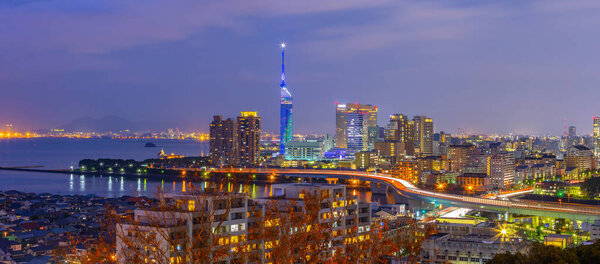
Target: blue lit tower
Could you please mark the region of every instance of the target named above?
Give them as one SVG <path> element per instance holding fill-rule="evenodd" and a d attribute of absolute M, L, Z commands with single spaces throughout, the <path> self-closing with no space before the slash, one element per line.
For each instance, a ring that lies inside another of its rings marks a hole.
<path fill-rule="evenodd" d="M 281 80 L 280 89 L 281 87 L 280 96 L 280 153 L 285 156 L 285 146 L 287 142 L 291 142 L 293 139 L 293 100 L 292 96 L 288 90 L 286 86 L 285 80 L 284 59 L 285 50 L 286 44 L 282 42 L 281 46 L 282 52 L 282 65 Z"/>

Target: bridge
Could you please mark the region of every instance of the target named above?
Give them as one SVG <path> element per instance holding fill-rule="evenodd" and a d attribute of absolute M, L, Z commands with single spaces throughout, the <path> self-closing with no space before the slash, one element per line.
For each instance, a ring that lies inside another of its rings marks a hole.
<path fill-rule="evenodd" d="M 388 174 L 360 171 L 334 170 L 306 169 L 266 168 L 209 168 L 210 171 L 218 173 L 245 174 L 272 175 L 283 175 L 293 177 L 303 177 L 329 179 L 330 181 L 338 179 L 359 180 L 386 184 L 395 191 L 406 197 L 432 203 L 441 204 L 448 206 L 461 207 L 484 211 L 496 212 L 508 214 L 533 215 L 542 217 L 559 218 L 588 222 L 592 222 L 595 220 L 600 220 L 600 207 L 596 206 L 579 204 L 565 203 L 530 201 L 521 201 L 501 200 L 442 193 L 420 189 L 409 182 L 401 179 L 395 178 Z"/>

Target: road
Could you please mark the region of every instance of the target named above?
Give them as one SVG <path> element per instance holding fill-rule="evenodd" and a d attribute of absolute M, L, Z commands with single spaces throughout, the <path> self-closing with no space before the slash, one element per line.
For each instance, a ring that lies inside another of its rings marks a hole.
<path fill-rule="evenodd" d="M 372 181 L 385 182 L 402 194 L 414 198 L 430 202 L 440 203 L 451 206 L 465 207 L 480 210 L 488 210 L 527 215 L 536 215 L 546 217 L 565 218 L 590 222 L 600 218 L 600 207 L 596 206 L 564 203 L 560 204 L 549 202 L 539 202 L 500 200 L 442 193 L 420 189 L 409 182 L 404 180 L 395 178 L 388 174 L 360 171 L 334 170 L 300 169 L 272 168 L 210 168 L 211 171 L 219 173 L 230 173 L 284 175 L 344 179 L 356 179 L 368 181 Z"/>

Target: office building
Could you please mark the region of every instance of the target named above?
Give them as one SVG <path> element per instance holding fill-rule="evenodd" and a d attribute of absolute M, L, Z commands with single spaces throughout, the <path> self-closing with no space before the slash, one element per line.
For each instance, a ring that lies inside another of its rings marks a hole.
<path fill-rule="evenodd" d="M 386 140 L 391 141 L 398 142 L 398 152 L 403 156 L 415 156 L 415 145 L 414 126 L 414 122 L 408 119 L 406 115 L 399 114 L 395 114 L 390 116 L 389 125 L 388 123 L 387 129 Z"/>
<path fill-rule="evenodd" d="M 321 140 L 308 140 L 304 141 L 292 141 L 287 143 L 285 147 L 286 151 L 285 159 L 290 160 L 301 160 L 314 161 L 318 160 L 322 158 L 324 154 L 324 142 Z"/>
<path fill-rule="evenodd" d="M 282 55 L 282 69 L 281 73 L 280 94 L 280 154 L 285 155 L 286 147 L 286 143 L 293 141 L 293 98 L 286 85 L 285 74 L 284 60 L 285 50 L 285 43 L 281 43 Z"/>
<path fill-rule="evenodd" d="M 358 152 L 355 154 L 355 158 L 356 168 L 359 169 L 364 169 L 375 168 L 378 166 L 379 162 L 379 155 L 377 151 L 360 151 L 362 152 Z"/>
<path fill-rule="evenodd" d="M 433 155 L 433 138 L 434 130 L 433 123 L 432 119 L 425 116 L 416 116 L 413 118 L 414 128 L 414 136 L 415 152 L 420 156 L 426 157 L 427 156 Z"/>
<path fill-rule="evenodd" d="M 593 121 L 593 136 L 594 150 L 594 154 L 596 157 L 600 157 L 600 117 L 594 116 Z"/>
<path fill-rule="evenodd" d="M 577 136 L 576 133 L 576 127 L 574 126 L 569 126 L 568 129 L 568 136 L 571 138 L 575 138 Z"/>
<path fill-rule="evenodd" d="M 221 116 L 215 115 L 212 122 L 210 124 L 209 147 L 210 151 L 210 161 L 215 166 L 226 166 L 233 165 L 235 161 L 235 155 L 237 152 L 236 147 L 236 126 L 235 121 L 229 118 L 224 120 Z"/>
<path fill-rule="evenodd" d="M 237 119 L 237 146 L 238 150 L 237 159 L 237 163 L 241 166 L 252 166 L 259 165 L 260 151 L 261 118 L 258 116 L 257 112 L 241 112 L 241 115 Z"/>
<path fill-rule="evenodd" d="M 377 127 L 377 107 L 370 105 L 364 105 L 356 103 L 354 104 L 336 104 L 336 134 L 335 139 L 337 148 L 346 148 L 352 152 L 356 152 L 365 150 L 369 150 L 369 127 Z"/>
<path fill-rule="evenodd" d="M 503 189 L 508 187 L 514 183 L 515 171 L 515 161 L 514 154 L 510 152 L 501 152 L 496 154 L 489 156 L 488 161 L 488 174 L 490 178 L 490 184 L 491 188 L 496 189 Z"/>

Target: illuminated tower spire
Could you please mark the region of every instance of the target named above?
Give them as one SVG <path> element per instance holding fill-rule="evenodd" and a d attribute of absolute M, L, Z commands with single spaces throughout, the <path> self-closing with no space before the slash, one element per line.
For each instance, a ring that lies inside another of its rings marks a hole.
<path fill-rule="evenodd" d="M 284 63 L 286 43 L 281 43 L 282 57 L 282 69 L 281 73 L 280 94 L 280 153 L 285 156 L 285 147 L 286 143 L 293 140 L 293 120 L 292 116 L 293 104 L 293 100 L 292 96 L 288 90 L 286 86 L 285 77 L 285 65 Z"/>

